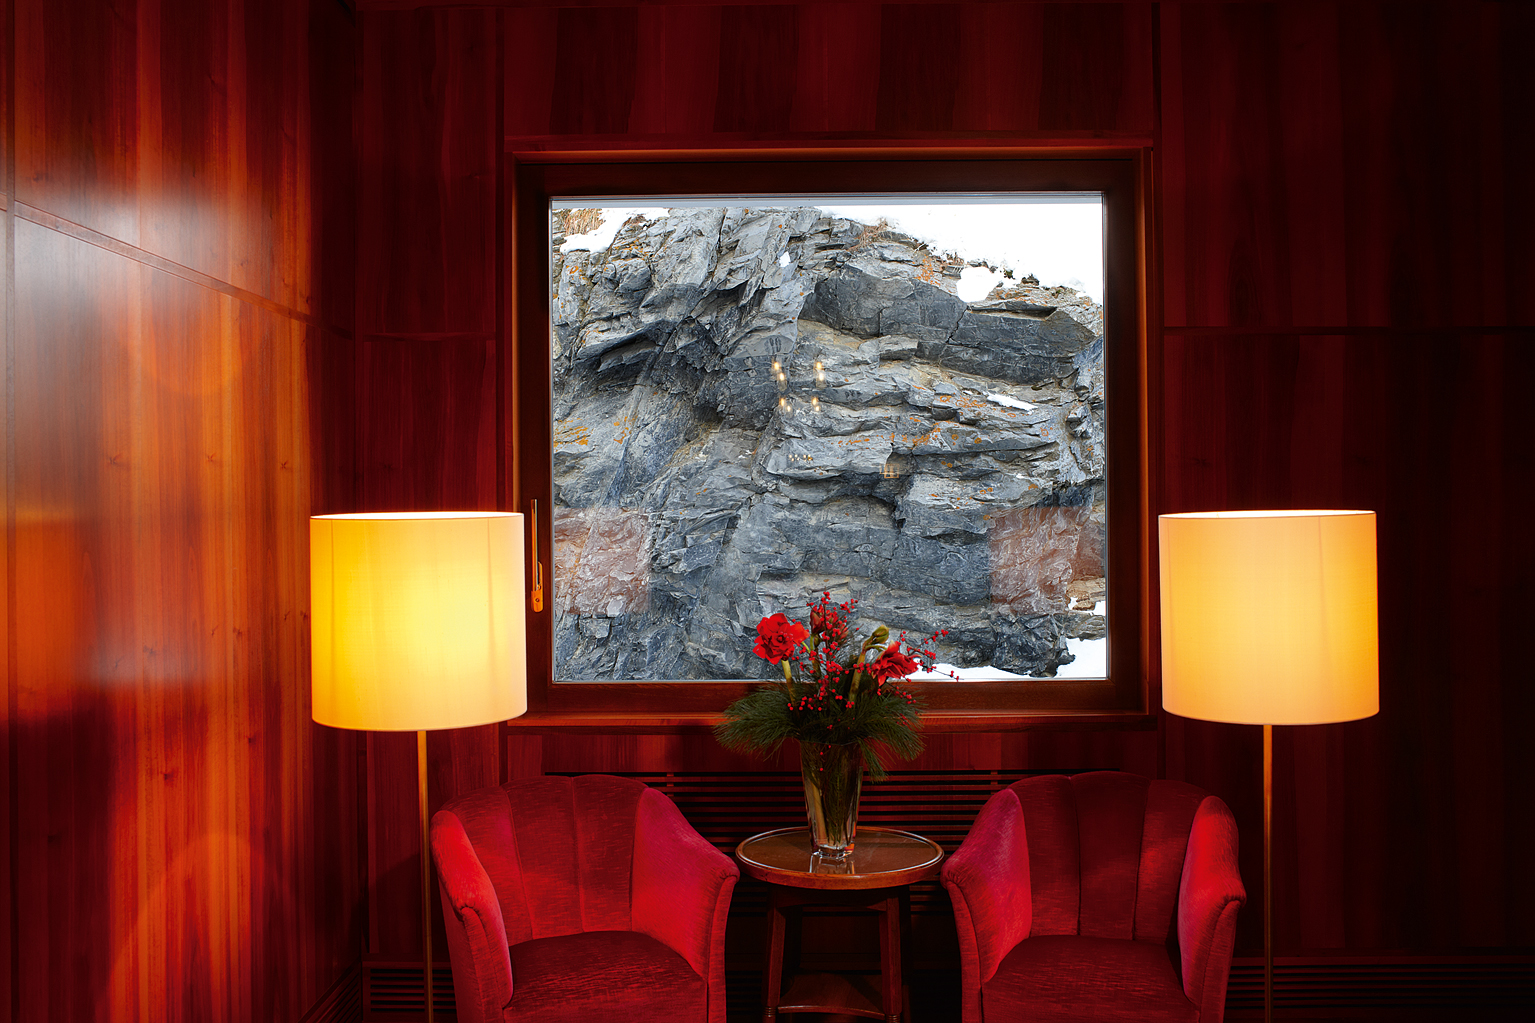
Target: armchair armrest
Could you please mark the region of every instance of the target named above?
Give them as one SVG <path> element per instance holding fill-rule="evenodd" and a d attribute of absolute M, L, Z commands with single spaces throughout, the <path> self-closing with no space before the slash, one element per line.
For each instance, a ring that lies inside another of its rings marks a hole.
<path fill-rule="evenodd" d="M 1185 856 L 1178 901 L 1177 930 L 1185 995 L 1199 1007 L 1201 1023 L 1220 1023 L 1223 1013 L 1238 912 L 1245 902 L 1246 895 L 1237 864 L 1238 838 L 1234 818 L 1224 802 L 1213 796 L 1204 798 L 1196 812 Z"/>
<path fill-rule="evenodd" d="M 513 983 L 508 944 L 499 898 L 457 815 L 445 810 L 434 814 L 430 830 L 432 853 L 436 863 L 454 979 L 454 988 L 459 1023 L 500 1023 L 503 1010 L 512 998 Z"/>
<path fill-rule="evenodd" d="M 1006 788 L 987 801 L 958 850 L 944 863 L 939 877 L 951 896 L 961 954 L 962 1016 L 965 1023 L 980 1023 L 980 985 L 991 979 L 1003 958 L 1030 933 L 1032 922 L 1031 880 L 1026 830 L 1022 808 L 1015 793 Z"/>
<path fill-rule="evenodd" d="M 633 929 L 655 938 L 684 956 L 707 986 L 709 1023 L 725 1023 L 724 940 L 727 914 L 739 871 L 737 865 L 704 840 L 663 793 L 648 788 L 639 799 L 633 862 L 631 918 Z"/>

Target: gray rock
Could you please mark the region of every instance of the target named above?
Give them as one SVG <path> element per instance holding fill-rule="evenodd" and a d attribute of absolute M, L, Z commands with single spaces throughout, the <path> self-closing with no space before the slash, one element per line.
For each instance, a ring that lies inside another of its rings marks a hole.
<path fill-rule="evenodd" d="M 805 601 L 824 588 L 859 600 L 865 629 L 879 622 L 917 642 L 944 628 L 940 659 L 1048 676 L 1069 660 L 1065 640 L 1101 634 L 1103 619 L 1071 605 L 1102 592 L 1106 439 L 1101 340 L 1064 310 L 1078 299 L 1056 288 L 967 305 L 947 289 L 964 262 L 943 261 L 904 235 L 803 209 L 682 209 L 661 220 L 628 222 L 606 252 L 571 252 L 553 260 L 554 477 L 557 506 L 616 516 L 649 535 L 629 548 L 647 565 L 646 600 L 596 600 L 556 616 L 555 653 L 560 678 L 766 678 L 774 669 L 751 653 L 756 621 L 779 610 L 803 619 Z M 993 560 L 1003 550 L 1048 549 L 1052 562 L 1037 572 Z M 1019 516 L 1034 507 L 1063 509 L 1037 537 Z M 998 601 L 999 578 L 1024 596 Z"/>

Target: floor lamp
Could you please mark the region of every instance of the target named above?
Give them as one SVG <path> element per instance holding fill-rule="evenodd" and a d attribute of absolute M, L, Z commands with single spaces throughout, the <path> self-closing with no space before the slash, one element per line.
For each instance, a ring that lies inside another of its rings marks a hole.
<path fill-rule="evenodd" d="M 519 716 L 527 710 L 524 611 L 523 515 L 515 513 L 451 512 L 332 515 L 311 517 L 312 715 L 316 722 L 338 728 L 417 732 L 417 781 L 421 839 L 422 935 L 425 963 L 426 1020 L 433 1021 L 433 997 L 426 747 L 426 731 L 488 724 Z"/>
<path fill-rule="evenodd" d="M 1159 520 L 1164 710 L 1193 719 L 1263 725 L 1264 1020 L 1272 1021 L 1273 987 L 1271 868 L 1272 726 L 1328 723 L 1362 719 L 1378 712 L 1378 648 L 1375 513 L 1361 511 L 1251 511 L 1161 515 Z"/>

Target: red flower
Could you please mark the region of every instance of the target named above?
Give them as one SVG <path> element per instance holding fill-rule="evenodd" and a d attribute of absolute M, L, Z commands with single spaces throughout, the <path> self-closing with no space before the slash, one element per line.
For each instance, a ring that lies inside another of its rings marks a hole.
<path fill-rule="evenodd" d="M 868 670 L 871 675 L 879 679 L 903 678 L 920 669 L 921 665 L 918 661 L 901 651 L 899 642 L 893 642 L 869 665 Z"/>
<path fill-rule="evenodd" d="M 755 648 L 756 655 L 775 664 L 784 658 L 790 656 L 796 647 L 808 637 L 808 629 L 796 622 L 792 622 L 781 612 L 760 620 L 757 630 L 758 637 Z"/>

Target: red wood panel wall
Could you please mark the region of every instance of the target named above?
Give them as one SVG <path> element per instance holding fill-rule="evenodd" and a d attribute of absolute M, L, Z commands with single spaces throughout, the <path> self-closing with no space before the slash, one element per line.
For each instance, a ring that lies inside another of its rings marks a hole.
<path fill-rule="evenodd" d="M 366 434 L 358 505 L 440 507 L 445 500 L 505 501 L 504 484 L 491 489 L 482 446 L 492 413 L 509 416 L 505 387 L 489 412 L 479 349 L 494 283 L 478 229 L 494 215 L 494 197 L 473 190 L 485 167 L 496 66 L 507 147 L 802 145 L 806 140 L 1154 138 L 1162 337 L 1154 338 L 1156 509 L 1328 506 L 1367 507 L 1381 512 L 1383 714 L 1365 723 L 1280 730 L 1276 743 L 1276 937 L 1280 954 L 1529 947 L 1535 884 L 1520 862 L 1535 836 L 1523 804 L 1535 767 L 1517 732 L 1532 706 L 1517 638 L 1534 611 L 1535 549 L 1518 516 L 1535 498 L 1523 398 L 1535 385 L 1531 361 L 1535 153 L 1527 127 L 1535 84 L 1521 41 L 1532 38 L 1531 12 L 1515 4 L 1029 4 L 522 5 L 493 12 L 391 12 L 381 0 L 362 16 L 366 49 L 406 33 L 421 43 L 389 64 L 390 76 L 412 75 L 410 90 L 363 67 L 363 149 L 379 153 L 359 216 L 398 240 L 448 254 L 467 305 L 448 307 L 442 270 L 419 255 L 359 255 L 358 309 L 400 309 L 400 331 L 422 331 L 409 355 L 363 358 L 355 417 L 336 427 Z M 1241 953 L 1261 948 L 1259 731 L 1163 717 L 1160 732 L 936 736 L 918 767 L 1119 768 L 1187 778 L 1224 796 L 1239 814 L 1251 902 L 1241 921 Z M 703 736 L 531 736 L 511 730 L 495 755 L 476 736 L 432 739 L 434 802 L 485 779 L 557 770 L 739 770 Z M 375 925 L 372 952 L 417 955 L 414 876 L 408 746 L 375 738 L 370 761 L 370 914 L 399 922 Z M 396 191 L 392 159 L 430 170 L 422 204 Z M 462 29 L 500 17 L 499 66 Z M 467 97 L 459 110 L 387 98 L 417 91 Z M 383 292 L 417 276 L 425 289 L 408 310 Z M 419 434 L 399 429 L 406 415 L 442 420 Z M 432 152 L 391 156 L 389 146 L 426 140 Z M 470 201 L 481 220 L 441 197 Z"/>
<path fill-rule="evenodd" d="M 1163 510 L 1281 507 L 1365 507 L 1379 512 L 1381 715 L 1355 724 L 1276 729 L 1275 938 L 1279 951 L 1510 948 L 1535 943 L 1535 884 L 1522 866 L 1535 831 L 1519 803 L 1535 776 L 1535 760 L 1521 730 L 1534 706 L 1518 638 L 1535 607 L 1529 580 L 1535 552 L 1521 514 L 1535 495 L 1524 395 L 1535 385 L 1535 266 L 1522 239 L 1535 227 L 1528 111 L 1535 79 L 1520 43 L 1535 27 L 1525 5 L 1487 4 L 1162 5 L 1160 22 L 1165 306 Z M 1168 719 L 1165 756 L 1169 774 L 1229 792 L 1246 836 L 1261 835 L 1257 730 Z M 1262 876 L 1258 842 L 1247 842 L 1242 864 L 1249 879 Z M 1260 943 L 1257 913 L 1243 914 L 1243 944 Z"/>
<path fill-rule="evenodd" d="M 334 470 L 311 450 L 309 368 L 350 337 L 350 221 L 326 219 L 350 172 L 351 17 L 330 0 L 124 3 L 17 1 L 4 24 L 6 317 L 6 772 L 6 913 L 2 1016 L 20 1021 L 298 1019 L 356 960 L 359 938 L 357 736 L 314 727 L 308 709 L 307 523 L 314 480 L 324 492 Z M 336 282 L 340 305 L 321 289 Z"/>
<path fill-rule="evenodd" d="M 495 509 L 500 502 L 498 378 L 502 364 L 497 329 L 497 211 L 500 150 L 499 15 L 486 10 L 407 11 L 363 18 L 360 24 L 362 90 L 356 116 L 360 157 L 357 196 L 357 345 L 345 373 L 357 417 L 349 425 L 336 413 L 326 418 L 353 432 L 355 459 L 351 510 Z M 367 931 L 363 950 L 380 959 L 420 958 L 421 929 L 415 736 L 376 734 L 368 736 L 364 793 L 370 826 L 366 836 Z M 502 774 L 498 728 L 490 727 L 429 734 L 432 802 L 497 782 Z"/>

